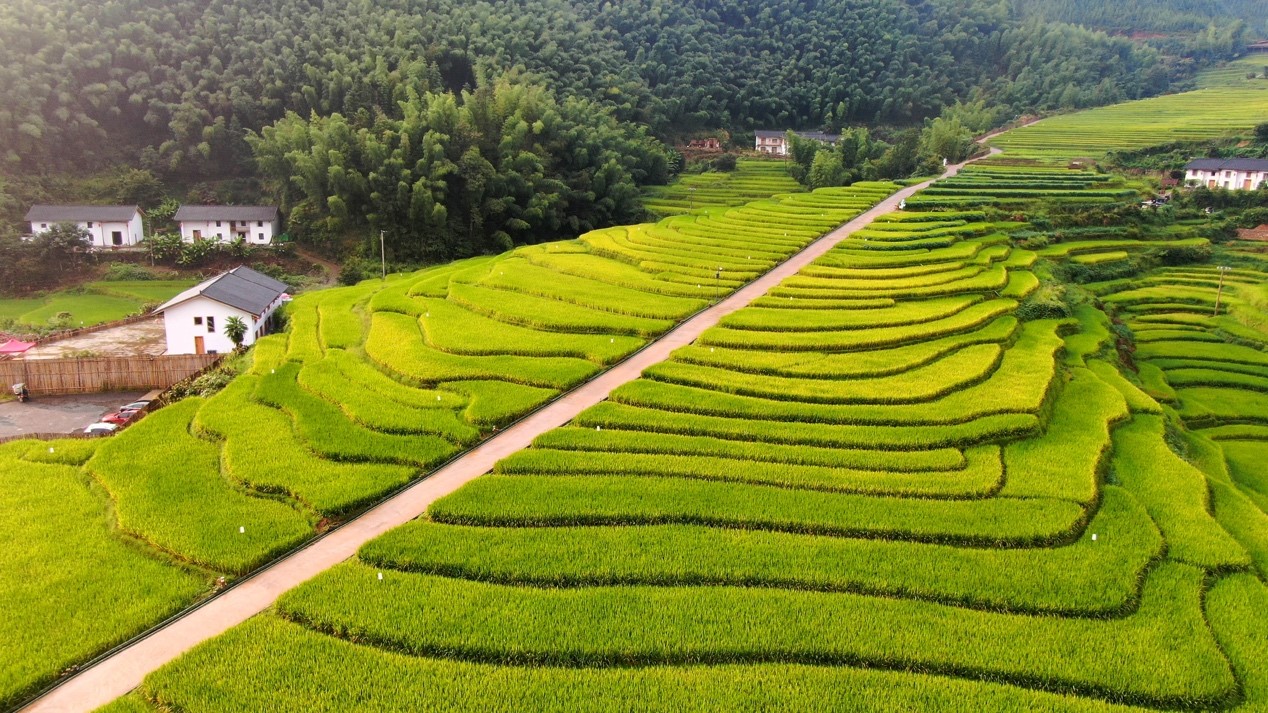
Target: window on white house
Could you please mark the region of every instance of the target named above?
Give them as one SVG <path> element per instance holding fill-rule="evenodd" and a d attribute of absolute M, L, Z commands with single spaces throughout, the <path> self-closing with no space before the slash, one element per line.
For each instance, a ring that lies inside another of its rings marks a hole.
<path fill-rule="evenodd" d="M 216 221 L 216 227 L 222 227 L 222 221 Z"/>
<path fill-rule="evenodd" d="M 208 333 L 215 333 L 215 325 L 214 316 L 207 316 L 206 321 L 207 329 Z"/>
<path fill-rule="evenodd" d="M 48 226 L 47 223 L 42 223 L 41 225 L 41 229 L 47 229 Z"/>
<path fill-rule="evenodd" d="M 201 317 L 197 317 L 197 316 L 193 318 L 193 323 L 197 326 L 201 326 L 203 322 L 203 318 Z"/>
<path fill-rule="evenodd" d="M 257 227 L 263 227 L 264 223 L 262 220 L 261 221 L 257 221 Z"/>
<path fill-rule="evenodd" d="M 87 224 L 87 228 L 91 229 L 92 227 L 93 229 L 93 223 L 92 221 L 88 221 Z"/>

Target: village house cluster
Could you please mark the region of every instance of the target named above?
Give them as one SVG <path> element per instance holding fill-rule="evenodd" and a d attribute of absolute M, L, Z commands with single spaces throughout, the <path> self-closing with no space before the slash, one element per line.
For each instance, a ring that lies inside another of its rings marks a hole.
<path fill-rule="evenodd" d="M 206 240 L 230 243 L 240 239 L 252 245 L 270 245 L 280 232 L 280 216 L 277 206 L 246 206 L 184 205 L 172 217 L 178 223 L 182 240 L 189 243 Z M 38 235 L 61 223 L 72 223 L 89 233 L 91 245 L 96 248 L 123 248 L 137 245 L 144 237 L 141 209 L 135 205 L 34 205 L 24 217 L 30 225 L 30 236 Z"/>

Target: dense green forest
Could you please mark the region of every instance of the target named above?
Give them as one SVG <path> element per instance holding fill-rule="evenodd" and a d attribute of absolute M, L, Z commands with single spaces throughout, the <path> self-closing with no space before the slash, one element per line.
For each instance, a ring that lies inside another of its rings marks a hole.
<path fill-rule="evenodd" d="M 986 101 L 996 121 L 1024 112 L 1079 108 L 1157 94 L 1183 80 L 1193 63 L 1169 51 L 1066 23 L 1041 21 L 1000 0 L 626 0 L 622 2 L 567 0 L 360 0 L 109 0 L 8 0 L 0 9 L 0 210 L 10 225 L 33 200 L 70 199 L 52 177 L 93 173 L 120 166 L 145 169 L 168 186 L 243 176 L 267 179 L 284 206 L 299 209 L 300 224 L 323 235 L 355 223 L 390 231 L 400 254 L 439 259 L 631 218 L 628 196 L 641 183 L 664 180 L 663 157 L 648 135 L 670 142 L 698 131 L 726 129 L 739 138 L 753 128 L 820 128 L 835 131 L 862 125 L 915 126 L 958 102 Z M 446 101 L 457 114 L 478 112 L 465 102 L 509 75 L 561 118 L 559 133 L 530 146 L 503 128 L 468 117 L 453 124 L 473 135 L 451 135 L 446 125 L 404 127 Z M 341 176 L 287 180 L 284 170 L 303 171 L 302 161 L 277 154 L 279 141 L 317 144 L 338 133 L 340 158 L 312 160 L 346 169 L 367 185 L 340 186 Z M 1237 23 L 1206 29 L 1205 58 L 1233 55 L 1246 29 Z M 411 162 L 433 149 L 401 141 L 440 135 L 444 160 L 425 169 Z M 465 157 L 474 147 L 490 179 L 473 190 Z M 581 146 L 599 147 L 572 162 L 549 154 Z M 823 165 L 818 176 L 856 175 L 846 156 L 841 170 Z M 107 195 L 132 196 L 136 187 L 127 175 Z M 505 157 L 524 153 L 541 163 L 525 168 Z M 418 224 L 431 199 L 444 210 Z M 612 154 L 632 147 L 635 152 L 614 164 Z M 140 193 L 163 193 L 141 184 Z"/>
<path fill-rule="evenodd" d="M 561 96 L 580 96 L 609 105 L 620 119 L 645 123 L 660 135 L 703 128 L 810 127 L 860 122 L 906 123 L 932 116 L 957 98 L 986 95 L 1016 110 L 1082 106 L 1159 93 L 1174 79 L 1156 51 L 1074 26 L 1014 21 L 1005 4 L 991 0 L 780 0 L 573 2 L 566 0 L 315 2 L 308 0 L 123 0 L 88 4 L 69 0 L 14 0 L 0 5 L 0 88 L 8 101 L 0 113 L 0 159 L 13 168 L 83 168 L 143 156 L 147 167 L 169 172 L 231 171 L 243 158 L 242 137 L 293 110 L 302 115 L 382 111 L 395 117 L 408 90 L 455 91 L 474 86 L 480 68 L 496 73 L 518 66 L 541 78 Z"/>
<path fill-rule="evenodd" d="M 1226 26 L 1237 20 L 1247 24 L 1254 33 L 1261 34 L 1268 30 L 1268 20 L 1265 16 L 1262 0 L 1121 0 L 1112 3 L 1101 0 L 1014 0 L 1019 15 L 1043 20 L 1078 24 L 1117 32 L 1140 33 L 1201 32 L 1213 25 Z"/>

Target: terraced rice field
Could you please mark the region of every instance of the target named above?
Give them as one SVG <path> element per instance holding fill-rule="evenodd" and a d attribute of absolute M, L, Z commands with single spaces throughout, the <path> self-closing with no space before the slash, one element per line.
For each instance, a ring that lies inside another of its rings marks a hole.
<path fill-rule="evenodd" d="M 1265 71 L 1268 67 L 1268 57 L 1262 54 L 1252 54 L 1227 63 L 1220 67 L 1210 68 L 1199 73 L 1195 79 L 1198 88 L 1230 87 L 1268 89 L 1268 80 L 1265 76 Z M 1254 73 L 1254 78 L 1248 77 Z"/>
<path fill-rule="evenodd" d="M 1268 446 L 1268 327 L 1260 307 L 1268 271 L 1251 268 L 1233 268 L 1224 273 L 1224 289 L 1220 292 L 1220 271 L 1211 266 L 1161 270 L 1135 285 L 1105 283 L 1103 299 L 1116 307 L 1134 334 L 1142 387 L 1172 412 L 1193 433 L 1189 443 L 1191 460 L 1205 465 L 1210 474 L 1215 511 L 1247 511 L 1244 534 L 1257 540 L 1260 548 L 1249 550 L 1262 572 L 1268 562 Z M 1216 312 L 1217 292 L 1220 306 Z"/>
<path fill-rule="evenodd" d="M 1209 139 L 1235 132 L 1247 132 L 1268 116 L 1268 92 L 1262 87 L 1218 87 L 1136 101 L 1047 118 L 1037 123 L 1010 131 L 991 140 L 990 145 L 1003 149 L 1010 157 L 1055 160 L 1084 157 L 1097 158 L 1112 150 L 1134 149 L 1174 141 Z"/>
<path fill-rule="evenodd" d="M 968 166 L 953 178 L 941 181 L 906 202 L 913 209 L 939 209 L 952 210 L 966 206 L 991 205 L 1002 207 L 1024 207 L 1038 201 L 1078 205 L 1095 205 L 1130 200 L 1138 195 L 1137 190 L 1126 184 L 1121 177 L 1089 171 L 1027 165 L 1015 165 L 1000 161 L 988 161 Z"/>
<path fill-rule="evenodd" d="M 151 675 L 142 688 L 111 711 L 350 710 L 994 710 L 1261 709 L 1268 704 L 1268 540 L 1268 516 L 1251 483 L 1264 478 L 1259 444 L 1220 452 L 1214 440 L 1175 431 L 1160 364 L 1151 378 L 1123 375 L 1106 314 L 1084 305 L 1073 319 L 1021 321 L 1016 309 L 1038 286 L 1034 254 L 1017 248 L 978 212 L 899 212 L 879 221 L 596 406 L 432 507 L 425 517 L 364 546 L 357 557 L 284 595 L 276 607 Z M 1175 390 L 1190 426 L 1258 428 L 1257 391 L 1212 400 L 1196 385 Z M 1267 360 L 1262 349 L 1214 345 L 1246 377 Z M 1167 446 L 1168 429 L 1189 444 L 1187 461 Z M 1105 297 L 1125 310 L 1144 303 L 1122 291 Z M 1166 340 L 1140 342 L 1140 359 L 1164 359 L 1147 351 Z M 1193 339 L 1182 350 L 1191 359 L 1209 344 Z"/>
<path fill-rule="evenodd" d="M 698 209 L 731 207 L 779 194 L 801 192 L 806 190 L 789 175 L 784 161 L 766 159 L 742 158 L 737 161 L 737 170 L 730 172 L 710 172 L 684 175 L 670 185 L 651 187 L 644 194 L 643 205 L 651 213 L 662 216 L 681 215 Z"/>
<path fill-rule="evenodd" d="M 761 201 L 701 215 L 593 232 L 572 241 L 530 247 L 355 286 L 304 294 L 291 303 L 289 332 L 261 339 L 252 350 L 250 370 L 209 399 L 191 398 L 157 411 L 112 439 L 80 445 L 72 461 L 53 467 L 28 464 L 44 455 L 28 442 L 0 448 L 0 476 L 5 477 L 11 536 L 44 544 L 4 551 L 0 587 L 6 607 L 0 618 L 0 661 L 40 648 L 24 667 L 2 667 L 0 708 L 56 678 L 58 672 L 145 628 L 209 590 L 217 577 L 238 577 L 417 478 L 497 429 L 595 374 L 697 311 L 756 277 L 895 190 L 891 183 L 867 183 Z M 34 497 L 28 469 L 75 500 L 74 554 L 52 534 L 64 521 L 22 508 Z M 76 622 L 48 641 L 41 637 L 69 611 Z"/>

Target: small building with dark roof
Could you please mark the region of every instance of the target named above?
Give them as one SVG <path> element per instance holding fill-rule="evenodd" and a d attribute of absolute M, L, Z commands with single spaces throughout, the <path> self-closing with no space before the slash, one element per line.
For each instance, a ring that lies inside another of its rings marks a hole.
<path fill-rule="evenodd" d="M 142 215 L 138 206 L 100 205 L 56 205 L 43 204 L 31 206 L 24 220 L 30 223 L 33 237 L 47 231 L 57 224 L 68 223 L 74 224 L 89 233 L 92 246 L 100 248 L 115 248 L 137 245 L 143 238 Z"/>
<path fill-rule="evenodd" d="M 1231 159 L 1209 158 L 1190 161 L 1185 167 L 1185 183 L 1191 185 L 1201 185 L 1211 188 L 1220 188 L 1232 190 L 1257 190 L 1268 180 L 1268 159 L 1257 159 L 1235 158 Z"/>
<path fill-rule="evenodd" d="M 164 316 L 168 354 L 224 353 L 233 349 L 234 343 L 223 333 L 229 317 L 237 316 L 248 326 L 242 345 L 249 346 L 257 339 L 271 331 L 274 313 L 288 298 L 286 284 L 246 267 L 241 266 L 203 282 L 180 293 L 154 311 Z"/>
<path fill-rule="evenodd" d="M 278 206 L 230 206 L 208 205 L 182 205 L 172 217 L 179 224 L 182 240 L 190 243 L 203 240 L 214 240 L 228 243 L 239 239 L 254 245 L 269 245 L 279 233 L 280 220 Z"/>
<path fill-rule="evenodd" d="M 755 134 L 755 148 L 758 152 L 781 156 L 788 155 L 787 131 L 757 130 Z M 833 146 L 840 139 L 839 135 L 820 132 L 811 132 L 795 131 L 794 134 L 802 138 L 822 142 Z"/>

